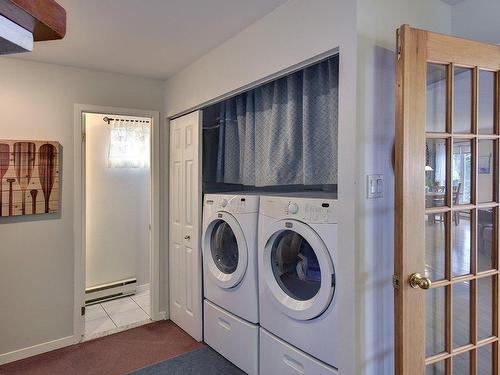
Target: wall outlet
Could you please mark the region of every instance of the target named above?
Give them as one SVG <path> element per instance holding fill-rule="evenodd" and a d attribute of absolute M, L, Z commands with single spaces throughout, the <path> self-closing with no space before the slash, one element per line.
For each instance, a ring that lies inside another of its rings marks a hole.
<path fill-rule="evenodd" d="M 384 185 L 384 176 L 381 174 L 375 174 L 371 175 L 367 175 L 367 198 L 370 199 L 374 199 L 381 198 L 383 197 Z"/>

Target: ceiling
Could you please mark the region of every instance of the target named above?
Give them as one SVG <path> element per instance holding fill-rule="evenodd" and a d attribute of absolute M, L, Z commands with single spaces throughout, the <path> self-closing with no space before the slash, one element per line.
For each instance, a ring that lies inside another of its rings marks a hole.
<path fill-rule="evenodd" d="M 67 11 L 67 34 L 63 40 L 37 43 L 33 52 L 19 55 L 18 58 L 145 77 L 159 79 L 165 79 L 287 1 L 287 0 L 104 0 L 57 0 Z"/>

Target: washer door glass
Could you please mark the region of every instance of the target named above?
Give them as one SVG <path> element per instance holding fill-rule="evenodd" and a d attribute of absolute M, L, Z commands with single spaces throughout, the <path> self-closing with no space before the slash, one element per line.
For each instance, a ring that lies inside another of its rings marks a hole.
<path fill-rule="evenodd" d="M 309 300 L 317 294 L 321 287 L 321 271 L 319 262 L 314 250 L 307 240 L 298 233 L 290 230 L 285 230 L 280 233 L 274 242 L 271 254 L 271 258 L 273 274 L 280 286 L 286 294 L 296 300 L 303 301 Z"/>
<path fill-rule="evenodd" d="M 238 266 L 239 254 L 238 246 L 236 236 L 228 223 L 222 219 L 216 222 L 212 232 L 210 247 L 213 260 L 217 268 L 222 272 L 226 274 L 231 274 L 236 271 Z"/>
<path fill-rule="evenodd" d="M 335 271 L 333 263 L 333 253 L 335 246 L 335 235 L 324 239 L 328 241 L 329 247 L 313 228 L 307 224 L 299 221 L 286 219 L 274 222 L 266 223 L 260 235 L 261 241 L 265 241 L 265 245 L 259 255 L 259 277 L 262 281 L 260 287 L 265 298 L 270 297 L 272 302 L 279 310 L 293 319 L 302 320 L 314 319 L 320 315 L 331 305 L 335 291 Z M 333 232 L 337 227 L 332 227 Z"/>

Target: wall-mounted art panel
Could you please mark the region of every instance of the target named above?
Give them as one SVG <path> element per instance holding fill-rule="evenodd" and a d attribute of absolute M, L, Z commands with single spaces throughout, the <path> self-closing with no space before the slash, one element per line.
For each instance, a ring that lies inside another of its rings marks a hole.
<path fill-rule="evenodd" d="M 53 213 L 57 213 L 59 209 L 59 171 L 61 152 L 60 144 L 56 142 L 40 141 L 24 141 L 0 140 L 0 216 L 12 216 Z"/>

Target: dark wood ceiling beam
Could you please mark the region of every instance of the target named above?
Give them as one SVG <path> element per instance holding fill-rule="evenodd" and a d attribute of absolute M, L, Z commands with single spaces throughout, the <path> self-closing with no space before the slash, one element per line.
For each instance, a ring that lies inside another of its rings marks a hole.
<path fill-rule="evenodd" d="M 33 33 L 34 41 L 41 41 L 61 39 L 65 36 L 66 30 L 66 13 L 64 8 L 59 5 L 56 1 L 52 0 L 0 0 L 0 14 Z"/>

